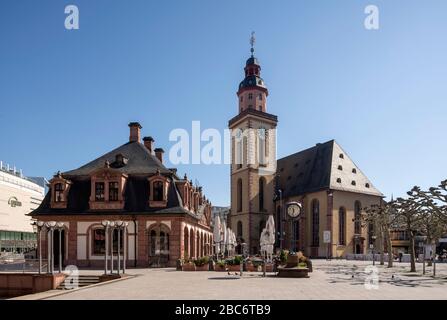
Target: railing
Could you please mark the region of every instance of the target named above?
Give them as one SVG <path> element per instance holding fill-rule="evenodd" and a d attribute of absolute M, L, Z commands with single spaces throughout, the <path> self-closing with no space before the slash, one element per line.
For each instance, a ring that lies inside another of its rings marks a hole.
<path fill-rule="evenodd" d="M 9 257 L 5 258 L 0 259 L 0 272 L 5 272 L 28 273 L 39 273 L 39 259 L 28 259 L 20 258 L 16 259 Z M 47 260 L 42 258 L 42 272 L 45 273 L 47 269 Z"/>

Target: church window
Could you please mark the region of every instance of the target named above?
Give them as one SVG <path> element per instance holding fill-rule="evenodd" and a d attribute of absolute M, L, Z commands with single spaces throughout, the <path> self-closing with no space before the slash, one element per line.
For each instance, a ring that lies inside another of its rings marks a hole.
<path fill-rule="evenodd" d="M 356 174 L 357 172 L 355 168 L 353 168 L 352 171 L 352 173 Z"/>
<path fill-rule="evenodd" d="M 358 201 L 356 201 L 354 207 L 354 233 L 357 234 L 361 234 L 361 203 Z"/>
<path fill-rule="evenodd" d="M 237 226 L 237 236 L 238 238 L 242 238 L 243 234 L 243 230 L 242 223 L 241 221 L 238 221 Z"/>
<path fill-rule="evenodd" d="M 344 157 L 343 153 L 340 153 L 339 156 L 339 158 L 344 159 Z"/>
<path fill-rule="evenodd" d="M 312 246 L 319 246 L 319 201 L 315 198 L 312 202 L 312 207 L 311 205 L 312 213 Z"/>
<path fill-rule="evenodd" d="M 345 245 L 346 239 L 345 233 L 346 227 L 346 211 L 344 207 L 340 207 L 339 212 L 339 241 L 338 241 L 340 245 Z"/>
<path fill-rule="evenodd" d="M 264 196 L 265 182 L 265 178 L 263 177 L 262 176 L 259 180 L 259 210 L 262 211 L 264 210 Z"/>
<path fill-rule="evenodd" d="M 242 190 L 242 179 L 238 179 L 237 184 L 237 211 L 240 212 L 242 211 L 242 195 L 243 197 Z"/>
<path fill-rule="evenodd" d="M 343 169 L 343 168 L 340 164 L 338 167 L 338 170 L 342 171 Z"/>

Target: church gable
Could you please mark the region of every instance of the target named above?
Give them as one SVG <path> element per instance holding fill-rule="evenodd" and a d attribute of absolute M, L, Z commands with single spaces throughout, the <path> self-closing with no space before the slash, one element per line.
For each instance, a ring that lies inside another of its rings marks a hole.
<path fill-rule="evenodd" d="M 330 187 L 331 189 L 368 194 L 380 196 L 383 196 L 381 192 L 373 186 L 371 182 L 361 170 L 356 165 L 342 148 L 334 141 L 333 148 L 331 166 Z"/>

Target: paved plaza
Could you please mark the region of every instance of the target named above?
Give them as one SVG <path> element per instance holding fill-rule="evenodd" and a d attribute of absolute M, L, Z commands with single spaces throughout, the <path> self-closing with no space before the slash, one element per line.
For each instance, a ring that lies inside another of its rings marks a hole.
<path fill-rule="evenodd" d="M 447 264 L 436 264 L 437 278 L 431 278 L 432 267 L 427 267 L 427 274 L 422 276 L 422 264 L 417 264 L 418 273 L 414 274 L 409 274 L 409 263 L 396 263 L 394 268 L 388 269 L 377 264 L 379 276 L 378 287 L 364 285 L 368 275 L 365 268 L 372 265 L 371 262 L 336 260 L 329 261 L 323 260 L 313 260 L 314 272 L 310 274 L 310 278 L 295 279 L 283 278 L 278 278 L 272 273 L 263 278 L 261 273 L 244 273 L 242 278 L 233 274 L 229 275 L 225 272 L 180 272 L 173 269 L 128 269 L 129 278 L 70 291 L 53 291 L 15 298 L 19 299 L 131 299 L 226 299 L 230 300 L 245 299 L 253 300 L 264 299 L 361 299 L 447 299 Z M 82 273 L 102 273 L 98 271 L 82 271 Z"/>

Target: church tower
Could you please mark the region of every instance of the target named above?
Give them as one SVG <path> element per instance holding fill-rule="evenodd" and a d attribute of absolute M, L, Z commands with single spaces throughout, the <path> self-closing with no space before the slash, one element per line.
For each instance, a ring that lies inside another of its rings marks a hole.
<path fill-rule="evenodd" d="M 238 102 L 238 114 L 229 121 L 229 128 L 231 132 L 232 155 L 231 172 L 231 212 L 229 218 L 229 226 L 236 234 L 238 243 L 245 243 L 246 247 L 250 254 L 257 254 L 260 249 L 259 241 L 261 233 L 269 216 L 274 214 L 274 205 L 273 200 L 276 169 L 276 136 L 277 116 L 267 113 L 267 104 L 268 90 L 261 76 L 261 66 L 254 54 L 254 32 L 250 40 L 251 46 L 251 55 L 247 61 L 244 70 L 245 77 L 240 84 L 237 92 Z"/>

